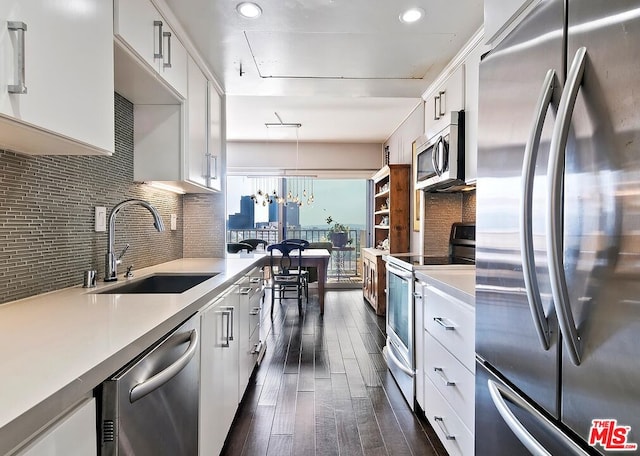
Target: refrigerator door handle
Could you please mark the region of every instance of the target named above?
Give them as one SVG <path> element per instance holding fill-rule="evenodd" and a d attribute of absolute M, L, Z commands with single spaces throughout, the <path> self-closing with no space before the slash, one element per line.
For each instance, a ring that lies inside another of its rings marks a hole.
<path fill-rule="evenodd" d="M 548 350 L 550 346 L 550 336 L 548 320 L 544 313 L 535 266 L 535 261 L 533 241 L 533 229 L 530 220 L 532 220 L 532 201 L 535 170 L 541 136 L 554 88 L 556 73 L 554 69 L 549 69 L 544 79 L 541 92 L 537 102 L 534 120 L 525 148 L 523 163 L 522 174 L 520 225 L 520 247 L 523 260 L 523 271 L 526 293 L 531 314 L 538 338 L 544 350 Z"/>
<path fill-rule="evenodd" d="M 552 294 L 555 305 L 559 325 L 570 357 L 573 364 L 580 365 L 581 359 L 581 343 L 571 309 L 563 261 L 563 252 L 560 242 L 562 238 L 562 190 L 565 152 L 572 116 L 578 92 L 583 76 L 586 57 L 586 48 L 582 47 L 577 50 L 567 76 L 566 84 L 563 91 L 559 105 L 557 120 L 554 126 L 551 142 L 547 174 L 549 181 L 549 189 L 547 197 L 547 249 L 549 257 L 548 265 Z"/>
<path fill-rule="evenodd" d="M 526 412 L 531 416 L 554 437 L 563 442 L 565 447 L 572 456 L 586 456 L 589 454 L 580 447 L 563 432 L 544 416 L 508 387 L 489 379 L 487 382 L 492 401 L 502 418 L 518 439 L 534 456 L 552 456 L 529 432 L 524 425 L 520 422 L 509 408 L 505 402 L 508 401 Z"/>

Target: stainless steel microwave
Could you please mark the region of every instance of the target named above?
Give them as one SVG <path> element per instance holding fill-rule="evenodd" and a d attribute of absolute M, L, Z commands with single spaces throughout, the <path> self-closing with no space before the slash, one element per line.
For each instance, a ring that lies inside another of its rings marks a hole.
<path fill-rule="evenodd" d="M 442 130 L 431 137 L 422 136 L 415 140 L 415 151 L 414 168 L 415 188 L 427 191 L 441 191 L 464 183 L 465 156 L 464 143 L 464 111 L 452 111 L 450 115 L 450 123 Z"/>

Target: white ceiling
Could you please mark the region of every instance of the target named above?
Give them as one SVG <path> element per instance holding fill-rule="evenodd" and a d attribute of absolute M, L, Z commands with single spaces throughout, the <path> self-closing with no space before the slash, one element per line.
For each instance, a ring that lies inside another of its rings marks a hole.
<path fill-rule="evenodd" d="M 384 142 L 421 101 L 421 94 L 483 22 L 483 0 L 256 0 L 264 12 L 258 19 L 245 19 L 236 14 L 236 5 L 242 0 L 165 0 L 203 57 L 227 96 L 227 139 L 231 141 L 296 140 L 296 129 L 267 129 L 264 124 L 277 122 L 276 111 L 284 123 L 302 123 L 297 131 L 300 141 L 341 142 Z M 409 6 L 418 6 L 426 10 L 426 17 L 417 24 L 402 24 L 398 15 Z"/>

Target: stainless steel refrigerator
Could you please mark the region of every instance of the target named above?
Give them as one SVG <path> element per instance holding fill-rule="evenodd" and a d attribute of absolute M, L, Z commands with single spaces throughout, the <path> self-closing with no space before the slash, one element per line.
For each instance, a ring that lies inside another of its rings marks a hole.
<path fill-rule="evenodd" d="M 640 0 L 542 0 L 502 42 L 482 59 L 480 70 L 479 138 L 477 195 L 476 376 L 476 456 L 544 454 L 635 454 L 640 443 Z"/>

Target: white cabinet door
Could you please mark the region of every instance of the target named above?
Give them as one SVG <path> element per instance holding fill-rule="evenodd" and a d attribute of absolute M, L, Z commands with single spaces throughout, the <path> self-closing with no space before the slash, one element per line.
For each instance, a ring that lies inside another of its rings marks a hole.
<path fill-rule="evenodd" d="M 451 121 L 451 112 L 456 111 L 463 110 L 465 106 L 464 65 L 460 65 L 446 80 L 442 85 L 428 95 L 425 100 L 425 134 L 428 138 L 433 136 L 447 126 Z"/>
<path fill-rule="evenodd" d="M 61 417 L 44 431 L 29 444 L 14 456 L 92 456 L 97 454 L 96 426 L 96 406 L 94 398 L 88 398 Z"/>
<path fill-rule="evenodd" d="M 477 158 L 478 136 L 478 117 L 479 83 L 479 69 L 480 59 L 483 53 L 487 51 L 488 47 L 481 44 L 478 44 L 465 60 L 465 181 L 469 184 L 475 183 L 477 178 Z"/>
<path fill-rule="evenodd" d="M 187 174 L 186 178 L 194 183 L 205 186 L 207 185 L 206 172 L 206 158 L 208 142 L 207 119 L 208 115 L 207 110 L 208 82 L 205 76 L 192 58 L 188 57 L 188 97 L 187 101 L 188 111 L 188 119 Z"/>
<path fill-rule="evenodd" d="M 164 19 L 149 0 L 114 0 L 114 13 L 115 21 L 113 30 L 115 34 L 120 37 L 135 54 L 166 81 L 181 97 L 186 98 L 187 94 L 187 52 Z"/>
<path fill-rule="evenodd" d="M 176 90 L 183 97 L 187 96 L 188 79 L 187 74 L 187 62 L 188 56 L 187 51 L 173 31 L 167 24 L 163 29 L 163 57 L 159 61 L 158 71 L 164 80 Z"/>
<path fill-rule="evenodd" d="M 111 0 L 85 0 L 81 8 L 72 0 L 49 1 L 45 0 L 0 0 L 0 116 L 0 147 L 33 154 L 111 154 L 114 149 L 113 38 L 112 30 L 113 17 Z M 10 93 L 9 86 L 18 85 L 22 78 L 21 67 L 24 67 L 24 93 Z M 17 27 L 14 31 L 9 29 L 10 22 Z M 43 140 L 41 135 L 48 135 L 50 142 Z"/>
<path fill-rule="evenodd" d="M 223 105 L 223 99 L 211 82 L 209 82 L 209 97 L 208 95 L 209 109 L 208 127 L 209 135 L 208 149 L 209 157 L 209 170 L 208 174 L 209 178 L 208 187 L 218 191 L 222 191 L 225 163 L 226 163 L 223 131 L 223 118 L 224 114 Z"/>
<path fill-rule="evenodd" d="M 486 43 L 492 43 L 503 31 L 507 29 L 510 25 L 527 6 L 531 4 L 534 0 L 484 0 L 484 34 Z"/>
<path fill-rule="evenodd" d="M 204 455 L 211 455 L 220 453 L 237 408 L 239 399 L 238 382 L 239 378 L 238 369 L 238 341 L 239 333 L 237 285 L 228 289 L 207 308 L 201 313 L 201 332 L 202 336 L 201 351 L 200 404 L 199 429 L 199 454 Z"/>

